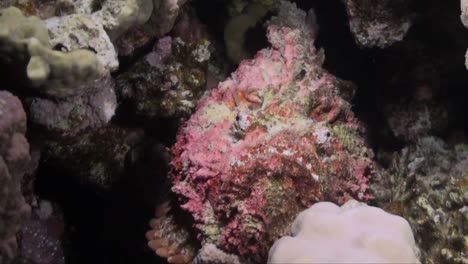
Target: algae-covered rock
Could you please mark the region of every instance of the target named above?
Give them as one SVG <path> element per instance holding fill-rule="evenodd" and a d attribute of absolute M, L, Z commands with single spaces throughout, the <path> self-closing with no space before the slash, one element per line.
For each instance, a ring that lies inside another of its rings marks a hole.
<path fill-rule="evenodd" d="M 80 134 L 79 137 L 72 137 L 56 140 L 58 141 L 47 141 L 44 150 L 44 155 L 45 159 L 52 166 L 57 165 L 78 182 L 96 187 L 102 190 L 108 190 L 117 181 L 124 171 L 125 159 L 128 152 L 143 139 L 144 133 L 138 129 L 122 128 L 111 124 L 105 127 Z"/>
<path fill-rule="evenodd" d="M 97 129 L 107 124 L 114 115 L 117 105 L 117 101 L 114 89 L 114 80 L 108 75 L 92 83 L 89 91 L 82 95 L 69 97 L 62 100 L 58 100 L 36 97 L 31 100 L 28 106 L 29 108 L 31 122 L 42 127 L 48 132 L 62 136 L 60 137 L 75 135 L 87 129 Z"/>
<path fill-rule="evenodd" d="M 136 113 L 149 118 L 156 118 L 167 117 L 171 118 L 188 117 L 193 111 L 204 91 L 206 86 L 206 73 L 210 56 L 209 46 L 209 42 L 205 40 L 201 40 L 190 43 L 186 43 L 179 39 L 172 39 L 170 36 L 159 40 L 154 51 L 135 63 L 128 71 L 120 75 L 117 79 L 117 89 L 123 98 L 127 98 L 131 100 L 135 108 Z"/>
<path fill-rule="evenodd" d="M 348 14 L 350 29 L 354 36 L 357 43 L 362 46 L 367 47 L 375 47 L 384 48 L 394 43 L 402 40 L 408 31 L 411 25 L 408 6 L 409 1 L 403 0 L 382 0 L 378 1 L 362 0 L 343 0 Z"/>

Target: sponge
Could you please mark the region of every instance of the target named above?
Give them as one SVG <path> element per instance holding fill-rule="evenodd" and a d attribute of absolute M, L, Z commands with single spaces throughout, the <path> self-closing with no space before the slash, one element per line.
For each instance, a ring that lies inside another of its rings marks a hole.
<path fill-rule="evenodd" d="M 290 228 L 291 236 L 285 236 L 275 242 L 269 252 L 268 263 L 420 263 L 418 259 L 418 252 L 411 228 L 407 221 L 401 217 L 388 213 L 381 209 L 358 202 L 354 200 L 350 200 L 341 207 L 329 202 L 321 202 L 300 213 Z"/>

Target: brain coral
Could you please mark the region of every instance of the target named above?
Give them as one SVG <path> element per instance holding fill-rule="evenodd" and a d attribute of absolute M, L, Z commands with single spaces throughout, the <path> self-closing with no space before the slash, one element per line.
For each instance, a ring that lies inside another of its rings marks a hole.
<path fill-rule="evenodd" d="M 260 50 L 251 61 L 243 61 L 235 73 L 215 89 L 212 94 L 201 101 L 196 112 L 181 130 L 174 145 L 171 178 L 174 192 L 182 204 L 182 208 L 192 215 L 202 244 L 212 243 L 222 250 L 235 253 L 258 262 L 265 262 L 269 248 L 274 241 L 285 233 L 288 226 L 299 212 L 319 201 L 328 200 L 341 204 L 352 198 L 367 200 L 372 198 L 368 193 L 368 180 L 372 173 L 371 151 L 365 148 L 361 134 L 363 130 L 350 110 L 351 106 L 347 100 L 353 92 L 349 84 L 334 77 L 322 68 L 323 54 L 314 48 L 313 43 L 316 32 L 311 17 L 291 3 L 282 1 L 278 15 L 268 22 L 267 35 L 272 48 Z"/>

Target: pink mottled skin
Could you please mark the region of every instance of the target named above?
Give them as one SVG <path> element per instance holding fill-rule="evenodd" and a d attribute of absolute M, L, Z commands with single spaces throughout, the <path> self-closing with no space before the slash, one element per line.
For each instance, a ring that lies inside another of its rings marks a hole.
<path fill-rule="evenodd" d="M 373 198 L 368 194 L 367 182 L 372 173 L 372 161 L 366 156 L 371 156 L 370 151 L 363 148 L 362 130 L 350 109 L 350 104 L 340 96 L 335 77 L 322 69 L 323 57 L 314 49 L 312 36 L 316 35 L 307 25 L 305 14 L 290 3 L 283 3 L 288 13 L 280 11 L 279 18 L 268 26 L 267 35 L 272 47 L 259 51 L 253 59 L 243 61 L 235 73 L 215 89 L 211 95 L 200 102 L 196 111 L 181 130 L 174 146 L 171 176 L 174 192 L 182 203 L 182 208 L 192 214 L 202 242 L 213 243 L 222 250 L 230 251 L 258 262 L 265 262 L 269 248 L 275 239 L 282 235 L 298 213 L 316 202 L 324 200 L 342 203 L 351 198 L 365 200 Z M 343 133 L 350 133 L 343 136 L 355 144 L 342 143 Z M 345 132 L 333 132 L 335 126 Z"/>

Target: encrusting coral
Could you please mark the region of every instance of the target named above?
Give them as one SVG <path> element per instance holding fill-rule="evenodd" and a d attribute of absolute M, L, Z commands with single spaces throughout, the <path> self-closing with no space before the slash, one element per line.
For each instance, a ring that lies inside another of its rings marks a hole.
<path fill-rule="evenodd" d="M 269 252 L 268 263 L 380 263 L 384 264 L 391 263 L 419 263 L 418 256 L 419 251 L 415 244 L 413 233 L 409 224 L 404 218 L 388 213 L 377 207 L 369 206 L 351 199 L 340 207 L 330 202 L 319 202 L 299 214 L 290 228 L 290 234 L 276 241 Z"/>
<path fill-rule="evenodd" d="M 20 231 L 22 222 L 27 218 L 30 212 L 30 208 L 25 201 L 21 191 L 21 180 L 28 167 L 28 163 L 30 162 L 29 145 L 24 135 L 26 131 L 26 116 L 21 103 L 18 98 L 6 91 L 0 91 L 0 263 L 4 264 L 12 262 L 17 253 L 18 248 L 16 234 Z"/>
<path fill-rule="evenodd" d="M 247 261 L 265 262 L 269 248 L 276 239 L 283 235 L 296 214 L 313 204 L 326 199 L 341 204 L 352 198 L 368 201 L 373 198 L 368 192 L 367 183 L 373 172 L 372 152 L 365 146 L 361 134 L 363 130 L 351 111 L 349 101 L 353 93 L 353 86 L 332 76 L 321 67 L 324 59 L 322 52 L 317 52 L 313 45 L 316 25 L 310 24 L 305 12 L 288 2 L 282 2 L 277 17 L 273 17 L 268 23 L 267 35 L 272 47 L 259 51 L 252 61 L 243 61 L 235 73 L 199 103 L 196 112 L 180 131 L 173 152 L 171 179 L 173 184 L 172 189 L 183 209 L 191 214 L 201 245 L 211 243 L 224 252 L 234 252 Z"/>
<path fill-rule="evenodd" d="M 468 147 L 463 144 L 457 144 L 452 150 L 441 139 L 430 136 L 422 137 L 413 144 L 394 154 L 390 160 L 388 169 L 380 171 L 372 182 L 371 187 L 376 196 L 375 202 L 378 206 L 407 219 L 414 231 L 416 241 L 421 251 L 421 261 L 428 264 L 443 263 L 459 264 L 468 262 L 468 153 Z"/>

